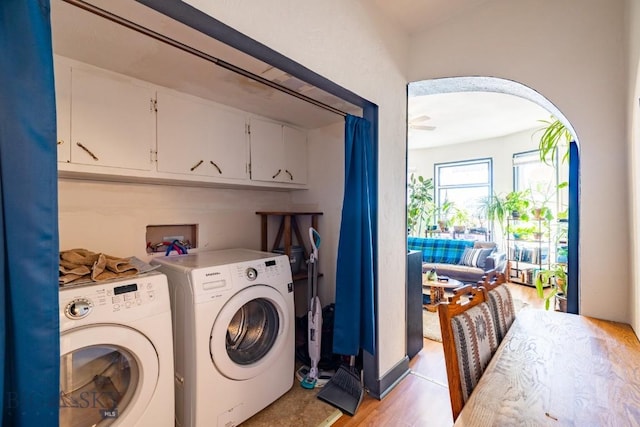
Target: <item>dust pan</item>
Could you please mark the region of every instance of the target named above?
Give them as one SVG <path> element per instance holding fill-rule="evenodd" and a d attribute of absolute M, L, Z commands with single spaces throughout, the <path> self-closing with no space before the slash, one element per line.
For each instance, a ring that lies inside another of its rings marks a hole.
<path fill-rule="evenodd" d="M 351 356 L 349 368 L 341 365 L 331 379 L 322 389 L 318 394 L 317 397 L 322 400 L 353 416 L 356 412 L 364 396 L 364 388 L 361 380 L 355 371 L 355 356 Z"/>

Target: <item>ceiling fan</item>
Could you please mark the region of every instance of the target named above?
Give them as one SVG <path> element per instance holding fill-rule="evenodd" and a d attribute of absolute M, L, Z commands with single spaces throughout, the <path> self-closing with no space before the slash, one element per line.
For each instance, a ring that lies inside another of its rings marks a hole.
<path fill-rule="evenodd" d="M 436 129 L 436 126 L 426 125 L 428 124 L 424 124 L 432 118 L 426 115 L 425 115 L 420 115 L 415 117 L 408 120 L 408 125 L 409 129 L 414 130 L 424 130 L 431 131 Z"/>

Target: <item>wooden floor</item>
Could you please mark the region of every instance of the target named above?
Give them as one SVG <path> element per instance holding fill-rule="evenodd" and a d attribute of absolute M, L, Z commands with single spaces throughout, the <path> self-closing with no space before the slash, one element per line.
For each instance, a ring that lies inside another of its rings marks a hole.
<path fill-rule="evenodd" d="M 445 426 L 449 427 L 453 425 L 453 421 L 449 398 L 442 343 L 425 339 L 423 348 L 410 362 L 411 373 L 386 396 L 381 402 L 366 395 L 355 416 L 343 415 L 333 426 L 339 427 L 348 426 L 420 427 L 424 426 L 435 427 Z M 526 302 L 533 308 L 544 308 L 543 301 L 537 297 L 535 288 L 508 283 L 513 296 Z"/>

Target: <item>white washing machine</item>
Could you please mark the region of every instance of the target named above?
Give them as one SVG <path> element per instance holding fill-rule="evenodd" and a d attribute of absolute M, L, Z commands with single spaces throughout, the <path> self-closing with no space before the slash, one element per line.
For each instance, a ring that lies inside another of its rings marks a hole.
<path fill-rule="evenodd" d="M 236 426 L 270 404 L 292 387 L 294 375 L 294 309 L 293 286 L 289 260 L 286 256 L 244 249 L 231 249 L 168 257 L 158 257 L 152 261 L 161 264 L 160 270 L 167 275 L 170 287 L 173 313 L 176 378 L 176 425 L 183 427 Z"/>
<path fill-rule="evenodd" d="M 60 427 L 114 426 L 125 427 L 169 427 L 174 425 L 173 350 L 172 346 L 170 301 L 166 276 L 155 272 L 128 279 L 102 283 L 64 287 L 59 291 L 60 318 Z"/>

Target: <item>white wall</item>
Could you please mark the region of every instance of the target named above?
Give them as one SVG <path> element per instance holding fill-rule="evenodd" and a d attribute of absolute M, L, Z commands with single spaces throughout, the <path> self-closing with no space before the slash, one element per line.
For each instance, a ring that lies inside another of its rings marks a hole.
<path fill-rule="evenodd" d="M 259 2 L 247 0 L 216 2 L 205 0 L 189 0 L 188 3 L 312 70 L 378 105 L 380 118 L 379 130 L 379 240 L 378 299 L 385 302 L 379 306 L 379 339 L 382 344 L 378 356 L 381 376 L 405 356 L 405 271 L 406 267 L 405 208 L 405 179 L 406 75 L 408 38 L 385 23 L 383 18 L 364 0 L 353 1 L 331 0 L 311 2 L 301 2 L 293 0 L 264 0 Z M 317 204 L 322 207 L 325 201 L 318 199 Z M 332 204 L 335 197 L 331 195 L 328 206 Z"/>
<path fill-rule="evenodd" d="M 581 314 L 627 322 L 631 321 L 630 295 L 627 161 L 625 91 L 627 87 L 625 60 L 624 18 L 625 1 L 579 0 L 493 0 L 465 15 L 457 17 L 410 39 L 409 81 L 416 81 L 440 77 L 465 76 L 491 76 L 517 81 L 538 91 L 561 110 L 575 128 L 581 147 L 581 229 L 580 266 Z M 612 214 L 616 225 L 609 228 Z"/>
<path fill-rule="evenodd" d="M 640 249 L 639 245 L 640 239 L 640 184 L 638 180 L 640 175 L 640 110 L 638 102 L 640 95 L 640 5 L 637 1 L 629 0 L 627 17 L 628 39 L 628 49 L 629 87 L 627 103 L 628 109 L 629 154 L 630 210 L 630 228 L 632 237 L 631 242 L 632 249 L 631 254 L 631 324 L 637 335 L 640 335 Z"/>
<path fill-rule="evenodd" d="M 308 135 L 308 146 L 309 150 L 308 169 L 309 186 L 307 191 L 296 191 L 292 193 L 292 203 L 293 209 L 322 211 L 323 215 L 319 217 L 318 226 L 321 237 L 321 245 L 319 251 L 319 272 L 323 274 L 319 281 L 318 293 L 323 306 L 335 301 L 335 284 L 338 244 L 344 188 L 344 123 L 339 122 L 334 125 L 310 131 Z M 296 292 L 301 293 L 306 290 L 306 283 L 296 287 Z M 301 230 L 305 237 L 308 230 Z"/>
<path fill-rule="evenodd" d="M 65 250 L 79 247 L 120 257 L 136 256 L 147 261 L 152 258 L 146 254 L 146 225 L 185 224 L 197 224 L 199 228 L 198 250 L 211 250 L 238 247 L 260 250 L 261 241 L 260 217 L 254 212 L 264 210 L 286 210 L 290 204 L 290 193 L 273 191 L 239 190 L 102 182 L 59 179 L 59 219 L 60 249 Z"/>
<path fill-rule="evenodd" d="M 408 154 L 408 164 L 409 170 L 414 170 L 425 178 L 434 177 L 434 164 L 478 159 L 483 158 L 492 158 L 493 164 L 493 190 L 496 194 L 505 193 L 513 190 L 513 171 L 512 162 L 513 154 L 538 149 L 537 141 L 532 138 L 533 134 L 540 135 L 533 129 L 494 138 L 446 146 L 435 147 L 430 149 L 410 150 Z"/>

